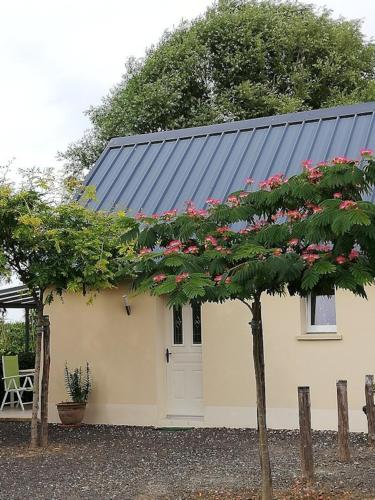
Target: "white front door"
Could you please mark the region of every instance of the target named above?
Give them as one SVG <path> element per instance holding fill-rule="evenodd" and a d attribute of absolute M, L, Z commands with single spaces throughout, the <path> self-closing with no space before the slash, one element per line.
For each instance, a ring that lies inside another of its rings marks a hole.
<path fill-rule="evenodd" d="M 166 355 L 167 383 L 167 410 L 168 416 L 203 416 L 202 379 L 202 342 L 201 319 L 201 310 L 200 305 L 189 306 L 180 307 L 174 307 L 171 311 L 170 331 L 167 332 Z"/>

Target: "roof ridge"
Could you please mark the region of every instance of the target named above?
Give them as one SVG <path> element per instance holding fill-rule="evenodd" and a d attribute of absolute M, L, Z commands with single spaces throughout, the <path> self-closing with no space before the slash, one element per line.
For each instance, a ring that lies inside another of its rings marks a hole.
<path fill-rule="evenodd" d="M 112 138 L 108 143 L 107 148 L 117 147 L 136 144 L 140 144 L 152 142 L 159 142 L 207 135 L 234 132 L 238 130 L 246 130 L 265 127 L 282 125 L 288 123 L 294 123 L 319 120 L 353 115 L 371 113 L 375 112 L 375 100 L 370 102 L 360 103 L 349 105 L 343 105 L 327 108 L 323 108 L 312 110 L 249 119 L 195 127 L 178 129 Z"/>

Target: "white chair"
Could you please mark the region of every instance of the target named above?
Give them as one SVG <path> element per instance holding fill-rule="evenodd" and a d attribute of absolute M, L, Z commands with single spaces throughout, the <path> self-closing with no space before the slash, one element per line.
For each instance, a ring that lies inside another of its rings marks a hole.
<path fill-rule="evenodd" d="M 29 404 L 32 402 L 23 402 L 22 397 L 24 393 L 33 391 L 33 378 L 35 371 L 34 369 L 23 370 L 19 370 L 18 355 L 14 356 L 2 356 L 3 377 L 5 394 L 0 409 L 1 412 L 5 405 L 9 405 L 14 406 L 14 396 L 16 395 L 18 400 L 16 405 L 20 405 L 23 411 L 25 410 L 24 404 Z M 9 395 L 10 401 L 6 402 L 8 397 Z M 23 382 L 21 383 L 22 378 Z"/>

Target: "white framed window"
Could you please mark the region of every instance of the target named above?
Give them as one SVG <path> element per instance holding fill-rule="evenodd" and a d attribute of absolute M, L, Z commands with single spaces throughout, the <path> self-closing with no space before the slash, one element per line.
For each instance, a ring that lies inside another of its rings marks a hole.
<path fill-rule="evenodd" d="M 317 295 L 313 294 L 309 295 L 306 302 L 307 304 L 307 333 L 333 333 L 337 332 L 336 317 L 336 299 L 334 291 L 331 295 Z"/>

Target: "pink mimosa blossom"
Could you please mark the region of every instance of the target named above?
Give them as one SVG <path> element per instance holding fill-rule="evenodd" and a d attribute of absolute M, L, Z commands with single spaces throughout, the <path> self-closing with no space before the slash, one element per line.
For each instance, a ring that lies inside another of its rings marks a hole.
<path fill-rule="evenodd" d="M 166 275 L 162 273 L 160 274 L 159 274 L 153 277 L 153 281 L 157 283 L 159 283 L 165 280 L 166 279 Z"/>
<path fill-rule="evenodd" d="M 249 193 L 244 191 L 242 192 L 240 192 L 238 196 L 240 199 L 244 199 L 244 198 L 248 197 Z"/>
<path fill-rule="evenodd" d="M 141 211 L 137 212 L 135 215 L 135 219 L 138 220 L 142 220 L 146 218 L 146 215 Z"/>
<path fill-rule="evenodd" d="M 286 214 L 289 219 L 292 220 L 298 220 L 302 218 L 302 217 L 301 213 L 297 210 L 289 210 Z"/>
<path fill-rule="evenodd" d="M 239 203 L 239 199 L 234 195 L 229 195 L 227 199 L 228 203 L 229 203 L 234 206 L 238 205 Z"/>
<path fill-rule="evenodd" d="M 346 258 L 345 256 L 341 255 L 342 256 L 338 256 L 336 259 L 337 264 L 341 265 L 345 263 L 347 259 Z"/>
<path fill-rule="evenodd" d="M 139 251 L 139 255 L 144 255 L 148 254 L 152 252 L 153 251 L 149 248 L 143 247 L 145 248 L 143 248 Z"/>
<path fill-rule="evenodd" d="M 360 150 L 361 157 L 362 156 L 372 156 L 374 155 L 374 151 L 371 149 L 364 148 Z"/>
<path fill-rule="evenodd" d="M 288 244 L 291 246 L 293 246 L 293 247 L 298 245 L 299 244 L 299 240 L 298 238 L 294 238 L 290 240 L 289 240 Z"/>
<path fill-rule="evenodd" d="M 304 168 L 308 168 L 312 167 L 313 163 L 313 161 L 311 160 L 304 160 L 303 162 L 302 160 L 302 165 Z"/>
<path fill-rule="evenodd" d="M 308 253 L 304 253 L 302 256 L 303 259 L 310 265 L 314 263 L 315 261 L 320 259 L 320 257 L 318 254 Z"/>
<path fill-rule="evenodd" d="M 168 220 L 176 216 L 177 214 L 177 210 L 175 209 L 171 210 L 170 210 L 163 212 L 162 216 L 164 217 Z"/>
<path fill-rule="evenodd" d="M 212 245 L 213 246 L 217 246 L 217 239 L 210 235 L 205 238 L 205 243 L 208 244 Z"/>
<path fill-rule="evenodd" d="M 349 259 L 352 261 L 358 259 L 360 255 L 360 252 L 355 249 L 352 249 L 349 254 Z"/>
<path fill-rule="evenodd" d="M 245 184 L 248 185 L 252 185 L 254 183 L 254 179 L 250 177 L 247 177 L 245 180 Z"/>
<path fill-rule="evenodd" d="M 217 232 L 221 234 L 226 233 L 231 231 L 230 227 L 228 226 L 217 227 Z"/>
<path fill-rule="evenodd" d="M 213 198 L 208 198 L 206 201 L 206 203 L 212 206 L 220 205 L 221 201 L 222 200 Z"/>
<path fill-rule="evenodd" d="M 352 160 L 346 157 L 342 156 L 338 156 L 332 159 L 332 161 L 333 164 L 342 164 L 351 163 L 352 161 Z"/>
<path fill-rule="evenodd" d="M 184 250 L 184 253 L 189 254 L 195 254 L 199 253 L 199 248 L 197 246 L 193 245 L 192 245 L 188 247 Z"/>
<path fill-rule="evenodd" d="M 343 200 L 339 206 L 339 208 L 342 210 L 346 210 L 354 208 L 357 208 L 357 204 L 355 201 L 349 200 L 345 200 L 344 202 Z"/>
<path fill-rule="evenodd" d="M 176 283 L 179 283 L 185 280 L 190 277 L 189 273 L 185 272 L 178 274 L 175 279 Z"/>
<path fill-rule="evenodd" d="M 342 197 L 342 193 L 338 192 L 337 192 L 333 194 L 333 198 L 337 199 L 341 199 Z"/>

